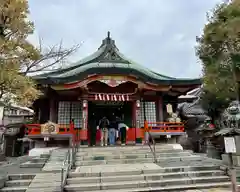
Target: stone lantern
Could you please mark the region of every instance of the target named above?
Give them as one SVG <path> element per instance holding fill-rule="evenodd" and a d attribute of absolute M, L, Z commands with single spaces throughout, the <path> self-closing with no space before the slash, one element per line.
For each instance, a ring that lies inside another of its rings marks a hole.
<path fill-rule="evenodd" d="M 223 128 L 222 126 L 221 130 L 215 133 L 216 136 L 220 136 L 224 137 L 225 149 L 226 154 L 222 154 L 222 158 L 225 163 L 229 165 L 229 173 L 231 177 L 232 185 L 232 191 L 236 192 L 237 190 L 236 173 L 235 166 L 239 166 L 240 164 L 240 129 L 239 125 L 240 121 L 240 106 L 239 101 L 233 101 L 225 111 L 223 115 L 222 124 Z"/>
<path fill-rule="evenodd" d="M 223 115 L 221 125 L 222 125 L 220 131 L 216 132 L 215 134 L 216 136 L 227 137 L 234 137 L 236 146 L 236 152 L 237 153 L 233 154 L 233 165 L 236 166 L 240 166 L 240 123 L 240 106 L 239 102 L 235 101 L 233 101 L 225 111 Z M 228 156 L 227 154 L 223 154 L 222 157 L 223 161 L 228 164 L 230 163 L 229 160 Z"/>
<path fill-rule="evenodd" d="M 200 151 L 200 152 L 207 153 L 207 156 L 211 158 L 220 158 L 219 152 L 215 146 L 213 145 L 214 139 L 214 134 L 216 131 L 215 126 L 211 123 L 211 119 L 210 118 L 206 118 L 203 123 L 196 129 L 197 134 L 200 136 L 201 140 L 199 145 Z"/>

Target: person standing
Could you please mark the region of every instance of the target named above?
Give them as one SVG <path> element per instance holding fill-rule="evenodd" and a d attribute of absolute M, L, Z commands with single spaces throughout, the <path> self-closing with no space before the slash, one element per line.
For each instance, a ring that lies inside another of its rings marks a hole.
<path fill-rule="evenodd" d="M 116 137 L 115 139 L 116 135 L 116 127 L 117 129 L 116 121 L 111 121 L 109 127 L 108 133 L 109 139 L 109 143 L 111 146 L 115 145 Z"/>
<path fill-rule="evenodd" d="M 101 146 L 105 145 L 106 147 L 108 144 L 108 136 L 109 120 L 105 117 L 104 117 L 100 120 L 99 125 L 99 127 L 101 131 Z"/>
<path fill-rule="evenodd" d="M 120 133 L 121 143 L 121 145 L 126 145 L 126 138 L 128 127 L 125 123 L 122 122 L 124 121 L 119 121 L 118 124 L 118 129 Z"/>

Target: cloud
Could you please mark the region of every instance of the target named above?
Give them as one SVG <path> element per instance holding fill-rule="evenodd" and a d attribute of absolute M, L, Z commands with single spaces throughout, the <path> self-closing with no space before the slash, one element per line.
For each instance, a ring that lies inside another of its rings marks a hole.
<path fill-rule="evenodd" d="M 119 1 L 115 0 L 43 0 L 29 0 L 31 15 L 31 19 L 34 21 L 36 30 L 34 35 L 30 39 L 35 43 L 38 36 L 42 37 L 47 45 L 53 45 L 63 40 L 65 46 L 69 47 L 75 43 L 79 43 L 84 41 L 83 45 L 75 55 L 71 58 L 74 62 L 94 52 L 101 43 L 102 39 L 106 37 L 107 31 L 111 31 L 111 35 L 121 52 L 134 61 L 153 70 L 166 75 L 177 77 L 198 77 L 201 73 L 201 66 L 195 55 L 196 36 L 200 35 L 206 21 L 206 12 L 213 8 L 216 3 L 220 2 L 220 0 L 183 0 L 179 1 L 173 0 L 123 0 Z"/>

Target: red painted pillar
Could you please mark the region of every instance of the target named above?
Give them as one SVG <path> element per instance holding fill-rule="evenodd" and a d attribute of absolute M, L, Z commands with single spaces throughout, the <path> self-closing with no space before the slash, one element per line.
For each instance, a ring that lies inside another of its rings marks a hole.
<path fill-rule="evenodd" d="M 140 111 L 141 113 L 140 108 L 140 104 L 141 106 L 140 100 L 138 100 L 135 102 L 135 106 L 136 122 L 136 127 L 135 125 L 136 132 L 135 130 L 136 136 L 135 143 L 138 144 L 142 144 L 142 136 L 141 132 L 140 117 Z"/>
<path fill-rule="evenodd" d="M 136 137 L 136 102 L 134 101 L 132 101 L 132 138 L 135 143 Z"/>
<path fill-rule="evenodd" d="M 74 146 L 76 142 L 76 136 L 74 132 L 74 120 L 71 120 L 69 125 L 70 131 L 72 135 L 72 142 Z"/>
<path fill-rule="evenodd" d="M 88 123 L 88 102 L 87 100 L 83 100 L 83 101 L 82 105 L 83 104 L 82 108 L 83 106 L 82 115 L 82 128 L 80 134 L 81 144 L 84 145 L 88 145 L 88 136 L 87 131 L 88 133 L 87 129 Z"/>
<path fill-rule="evenodd" d="M 136 103 L 137 102 L 133 101 L 132 106 L 132 127 L 135 128 L 136 126 Z"/>

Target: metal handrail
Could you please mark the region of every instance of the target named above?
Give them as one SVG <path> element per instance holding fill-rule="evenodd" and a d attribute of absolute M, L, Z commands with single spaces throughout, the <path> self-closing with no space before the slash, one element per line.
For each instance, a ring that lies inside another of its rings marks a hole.
<path fill-rule="evenodd" d="M 156 150 L 155 145 L 156 147 L 156 143 L 154 138 L 151 133 L 150 133 L 148 129 L 147 128 L 147 132 L 148 134 L 150 139 L 151 139 L 153 145 L 153 149 L 149 141 L 147 142 L 150 149 L 152 153 L 153 157 L 153 162 L 156 163 L 157 163 Z"/>
<path fill-rule="evenodd" d="M 74 166 L 75 162 L 76 154 L 78 150 L 78 144 L 73 145 L 71 148 L 68 149 L 68 150 L 64 160 L 63 163 L 61 171 L 61 192 L 65 191 L 64 190 L 64 187 L 66 183 L 69 170 Z M 65 168 L 65 166 L 66 167 L 66 171 Z M 66 166 L 67 165 L 67 168 Z"/>
<path fill-rule="evenodd" d="M 61 170 L 61 192 L 65 191 L 64 190 L 64 185 L 65 187 L 68 171 L 70 170 L 71 166 L 71 153 L 70 148 L 69 148 L 66 155 L 64 160 L 63 163 Z"/>

